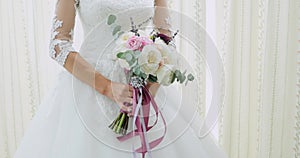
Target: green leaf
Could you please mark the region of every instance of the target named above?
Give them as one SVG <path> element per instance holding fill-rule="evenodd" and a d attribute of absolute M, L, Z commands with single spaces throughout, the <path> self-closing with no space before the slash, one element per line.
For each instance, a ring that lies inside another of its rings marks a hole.
<path fill-rule="evenodd" d="M 171 80 L 171 84 L 172 83 L 175 81 L 176 77 L 175 73 L 174 72 Z"/>
<path fill-rule="evenodd" d="M 137 59 L 139 56 L 141 52 L 137 50 L 138 51 L 133 51 L 133 53 L 132 54 L 135 59 Z"/>
<path fill-rule="evenodd" d="M 181 77 L 181 72 L 179 70 L 175 70 L 175 72 L 174 72 L 177 79 L 180 75 Z"/>
<path fill-rule="evenodd" d="M 189 80 L 186 80 L 185 85 L 186 87 L 187 85 Z"/>
<path fill-rule="evenodd" d="M 141 73 L 140 68 L 138 67 L 134 69 L 134 73 L 139 76 Z"/>
<path fill-rule="evenodd" d="M 183 75 L 181 78 L 180 84 L 181 82 L 181 84 L 186 80 L 186 76 Z"/>
<path fill-rule="evenodd" d="M 193 81 L 194 80 L 194 76 L 191 74 L 189 74 L 187 78 L 188 78 L 189 81 Z"/>
<path fill-rule="evenodd" d="M 119 25 L 117 25 L 113 30 L 112 36 L 113 34 L 113 36 L 121 30 L 121 26 Z"/>
<path fill-rule="evenodd" d="M 136 60 L 132 60 L 128 62 L 130 67 L 134 69 L 136 68 L 136 64 L 137 66 Z"/>
<path fill-rule="evenodd" d="M 114 15 L 109 15 L 107 22 L 108 26 L 109 25 L 113 24 L 116 20 L 116 16 Z"/>
<path fill-rule="evenodd" d="M 157 82 L 157 77 L 153 75 L 149 74 L 148 80 L 151 82 Z"/>
<path fill-rule="evenodd" d="M 121 52 L 117 54 L 117 58 L 124 59 L 125 54 L 124 56 L 125 53 Z"/>
<path fill-rule="evenodd" d="M 141 77 L 145 79 L 147 78 L 147 75 L 145 73 L 141 73 Z M 155 80 L 155 82 L 156 82 L 156 81 Z"/>
<path fill-rule="evenodd" d="M 123 33 L 124 35 L 124 31 L 122 31 L 118 33 L 118 39 Z"/>
<path fill-rule="evenodd" d="M 130 53 L 126 53 L 125 56 L 125 60 L 128 62 L 132 61 L 133 57 L 134 56 Z M 132 62 L 132 64 L 133 64 L 133 63 Z"/>
<path fill-rule="evenodd" d="M 179 71 L 181 70 L 175 70 L 174 75 L 176 79 L 177 82 L 181 82 L 182 80 L 182 76 L 183 76 L 181 72 Z"/>

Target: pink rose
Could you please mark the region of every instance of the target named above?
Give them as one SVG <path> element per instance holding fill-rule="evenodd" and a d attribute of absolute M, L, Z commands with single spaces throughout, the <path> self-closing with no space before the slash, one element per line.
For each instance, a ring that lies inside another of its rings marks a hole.
<path fill-rule="evenodd" d="M 133 36 L 127 41 L 126 46 L 127 48 L 133 50 L 137 50 L 142 51 L 143 47 L 147 45 L 153 44 L 153 41 L 146 37 L 143 37 Z"/>
<path fill-rule="evenodd" d="M 141 41 L 140 41 L 139 37 L 135 36 L 131 36 L 133 37 L 129 38 L 126 44 L 126 47 L 132 50 L 139 50 L 142 45 Z"/>

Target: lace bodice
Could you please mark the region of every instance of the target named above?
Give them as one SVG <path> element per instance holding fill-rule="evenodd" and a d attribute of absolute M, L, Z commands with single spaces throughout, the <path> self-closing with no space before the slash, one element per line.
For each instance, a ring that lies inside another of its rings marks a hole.
<path fill-rule="evenodd" d="M 85 35 L 98 23 L 112 13 L 116 13 L 126 9 L 132 8 L 138 6 L 138 7 L 147 6 L 154 6 L 154 0 L 58 0 L 56 4 L 55 15 L 53 19 L 52 25 L 50 45 L 50 57 L 56 60 L 60 65 L 64 65 L 67 57 L 70 52 L 78 52 L 72 47 L 73 41 L 73 30 L 75 23 L 75 18 L 77 13 L 79 13 L 83 29 Z"/>
<path fill-rule="evenodd" d="M 82 22 L 83 26 L 83 28 L 86 33 L 98 23 L 102 20 L 107 18 L 109 14 L 114 13 L 115 13 L 128 9 L 136 7 L 150 6 L 154 6 L 154 0 L 81 0 L 78 10 L 80 18 Z"/>

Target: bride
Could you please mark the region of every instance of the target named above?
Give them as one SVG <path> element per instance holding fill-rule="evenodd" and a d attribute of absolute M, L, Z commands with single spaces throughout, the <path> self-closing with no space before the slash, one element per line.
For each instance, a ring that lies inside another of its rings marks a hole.
<path fill-rule="evenodd" d="M 100 61 L 96 61 L 95 51 L 97 46 L 98 51 L 104 50 L 104 46 L 100 46 L 102 41 L 97 40 L 98 43 L 85 42 L 80 51 L 76 51 L 72 46 L 73 34 L 76 14 L 79 14 L 86 39 L 91 38 L 99 39 L 107 34 L 105 30 L 100 30 L 100 34 L 93 33 L 96 29 L 100 21 L 105 19 L 108 15 L 122 11 L 129 8 L 158 7 L 167 7 L 167 0 L 58 0 L 53 21 L 52 34 L 50 44 L 50 56 L 67 71 L 62 71 L 58 76 L 56 84 L 43 101 L 39 108 L 13 158 L 127 158 L 132 157 L 133 146 L 138 147 L 140 143 L 138 139 L 134 139 L 124 142 L 120 142 L 116 139 L 117 135 L 108 128 L 109 123 L 116 117 L 120 109 L 126 111 L 132 116 L 132 107 L 124 105 L 132 102 L 132 87 L 125 83 L 122 72 L 114 67 L 115 63 L 105 52 L 101 57 Z M 181 129 L 182 125 L 188 126 L 183 116 L 174 109 L 176 102 L 176 97 L 166 97 L 163 113 L 167 121 L 174 119 L 174 110 L 176 115 L 176 119 L 175 124 L 170 123 L 165 137 L 163 142 L 149 152 L 145 157 L 162 158 L 168 157 L 179 158 L 185 157 L 192 158 L 222 158 L 227 156 L 215 143 L 210 135 L 200 139 L 192 128 Z M 153 96 L 156 96 L 158 103 L 160 96 L 164 95 L 162 89 L 158 83 L 148 83 L 147 86 Z M 154 20 L 157 24 L 169 25 L 165 20 L 167 15 L 163 12 L 155 11 Z M 161 28 L 158 30 L 165 35 L 172 36 L 170 30 Z"/>

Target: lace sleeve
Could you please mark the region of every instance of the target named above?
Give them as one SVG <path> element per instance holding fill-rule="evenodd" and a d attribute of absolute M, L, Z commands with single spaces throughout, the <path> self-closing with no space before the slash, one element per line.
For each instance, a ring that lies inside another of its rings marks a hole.
<path fill-rule="evenodd" d="M 171 18 L 169 14 L 167 2 L 167 0 L 155 0 L 155 12 L 153 21 L 155 26 L 159 31 L 168 35 L 171 36 L 172 31 L 171 30 Z"/>
<path fill-rule="evenodd" d="M 76 9 L 77 8 L 79 4 L 79 0 L 59 0 L 56 2 L 55 13 L 52 24 L 51 35 L 49 52 L 50 57 L 57 61 L 60 65 L 64 66 L 66 60 L 70 52 L 76 52 L 74 48 L 73 47 L 73 31 L 75 23 Z"/>

